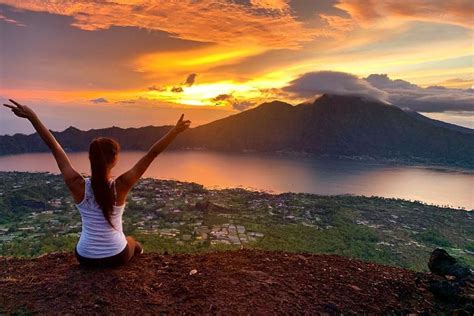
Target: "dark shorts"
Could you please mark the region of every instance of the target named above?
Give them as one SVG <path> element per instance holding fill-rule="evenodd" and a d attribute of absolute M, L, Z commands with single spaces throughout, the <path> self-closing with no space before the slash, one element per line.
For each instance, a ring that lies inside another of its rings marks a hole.
<path fill-rule="evenodd" d="M 77 251 L 77 245 L 75 249 L 75 254 L 77 259 L 82 266 L 93 267 L 114 267 L 122 265 L 128 262 L 132 257 L 141 253 L 142 247 L 140 243 L 136 241 L 133 237 L 127 235 L 127 244 L 123 250 L 119 253 L 113 256 L 102 258 L 90 258 L 82 257 Z"/>

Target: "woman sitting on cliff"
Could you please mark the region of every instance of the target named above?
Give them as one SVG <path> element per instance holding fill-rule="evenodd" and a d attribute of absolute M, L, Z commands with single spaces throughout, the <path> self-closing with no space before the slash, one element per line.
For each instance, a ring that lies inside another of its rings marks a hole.
<path fill-rule="evenodd" d="M 132 168 L 115 179 L 111 179 L 111 170 L 116 165 L 120 148 L 119 144 L 113 138 L 99 137 L 94 139 L 89 145 L 89 156 L 91 168 L 91 178 L 84 178 L 74 169 L 64 150 L 51 133 L 43 124 L 33 110 L 10 99 L 14 105 L 3 104 L 10 108 L 15 115 L 29 120 L 39 135 L 51 150 L 66 183 L 81 215 L 82 221 L 82 232 L 75 250 L 76 257 L 80 264 L 90 266 L 115 266 L 126 263 L 135 255 L 143 253 L 143 249 L 140 243 L 130 236 L 125 236 L 122 229 L 122 216 L 126 202 L 127 195 L 152 162 L 175 138 L 179 134 L 189 127 L 190 120 L 183 121 L 184 113 L 180 118 L 175 126 L 164 136 L 151 147 L 148 151 Z"/>

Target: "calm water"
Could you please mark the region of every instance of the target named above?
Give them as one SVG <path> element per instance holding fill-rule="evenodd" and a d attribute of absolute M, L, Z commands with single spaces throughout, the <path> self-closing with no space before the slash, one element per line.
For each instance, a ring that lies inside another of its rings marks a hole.
<path fill-rule="evenodd" d="M 152 164 L 144 176 L 163 179 L 171 179 L 196 182 L 212 188 L 241 187 L 277 192 L 307 192 L 328 195 L 341 194 L 392 197 L 423 201 L 427 203 L 474 209 L 474 172 L 449 171 L 419 167 L 397 166 L 375 163 L 323 159 L 303 158 L 263 154 L 231 154 L 201 151 L 168 151 L 159 156 Z M 0 156 L 0 171 L 44 171 L 60 173 L 51 154 L 47 153 L 37 153 L 7 156 Z M 118 163 L 114 170 L 114 175 L 119 175 L 132 166 L 145 152 L 122 152 Z M 86 152 L 68 154 L 78 172 L 89 173 L 89 160 Z"/>

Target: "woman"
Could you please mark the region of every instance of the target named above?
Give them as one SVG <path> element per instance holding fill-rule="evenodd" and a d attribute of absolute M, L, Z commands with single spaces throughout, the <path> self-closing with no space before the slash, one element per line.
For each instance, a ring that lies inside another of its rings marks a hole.
<path fill-rule="evenodd" d="M 88 266 L 107 267 L 120 265 L 126 263 L 135 255 L 143 253 L 143 247 L 130 236 L 125 236 L 122 230 L 122 216 L 126 202 L 127 195 L 155 158 L 174 140 L 177 135 L 187 129 L 191 122 L 183 120 L 184 114 L 180 118 L 175 126 L 149 149 L 147 153 L 129 170 L 114 180 L 111 179 L 111 170 L 117 163 L 120 146 L 116 141 L 110 138 L 100 137 L 95 139 L 90 143 L 89 152 L 89 158 L 91 166 L 91 178 L 83 178 L 73 167 L 64 150 L 51 133 L 42 123 L 33 110 L 10 99 L 13 105 L 5 104 L 16 116 L 28 119 L 43 140 L 51 150 L 68 188 L 81 215 L 82 223 L 82 232 L 75 250 L 76 257 L 80 264 Z"/>

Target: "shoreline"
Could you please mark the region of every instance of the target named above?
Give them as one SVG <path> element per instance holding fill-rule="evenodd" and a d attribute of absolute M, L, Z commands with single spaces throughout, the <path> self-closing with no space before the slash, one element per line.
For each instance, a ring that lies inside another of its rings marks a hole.
<path fill-rule="evenodd" d="M 267 156 L 289 158 L 302 158 L 320 160 L 335 160 L 351 162 L 370 163 L 389 166 L 411 167 L 422 168 L 439 171 L 444 171 L 465 173 L 474 175 L 474 166 L 461 164 L 441 163 L 431 161 L 416 157 L 408 158 L 395 158 L 377 157 L 366 155 L 362 156 L 319 154 L 301 151 L 260 151 L 252 150 L 230 151 L 216 150 L 200 148 L 173 148 L 169 149 L 163 153 L 170 152 L 206 152 L 225 155 L 231 154 L 234 155 L 244 155 Z M 48 151 L 39 151 L 35 152 L 28 152 L 9 154 L 0 153 L 0 158 L 21 155 L 51 153 Z M 87 153 L 87 150 L 70 151 L 65 148 L 66 153 Z M 146 152 L 146 150 L 134 150 L 124 149 L 120 152 Z"/>
<path fill-rule="evenodd" d="M 416 271 L 425 270 L 427 260 L 432 249 L 442 247 L 464 262 L 474 266 L 473 256 L 465 251 L 474 251 L 474 242 L 469 238 L 473 229 L 473 212 L 452 208 L 443 208 L 400 199 L 343 195 L 333 196 L 299 193 L 272 194 L 267 192 L 246 190 L 241 188 L 227 189 L 208 189 L 194 182 L 141 178 L 128 197 L 123 226 L 126 234 L 135 236 L 149 251 L 175 253 L 247 248 L 266 250 L 294 251 L 312 253 L 329 253 L 412 269 Z M 33 257 L 51 251 L 73 249 L 81 232 L 81 219 L 61 176 L 49 173 L 3 172 L 0 176 L 0 241 L 0 254 L 5 255 Z"/>
<path fill-rule="evenodd" d="M 312 192 L 278 191 L 255 188 L 247 186 L 231 186 L 225 187 L 213 185 L 214 186 L 209 186 L 193 181 L 186 181 L 170 178 L 141 177 L 141 181 L 163 181 L 165 182 L 197 185 L 201 186 L 205 189 L 211 191 L 221 191 L 225 190 L 232 191 L 242 190 L 248 193 L 267 194 L 272 196 L 289 195 L 308 195 L 318 197 L 339 198 L 349 197 L 371 199 L 380 199 L 382 200 L 404 202 L 418 204 L 423 206 L 440 208 L 442 209 L 459 211 L 474 212 L 474 208 L 469 209 L 465 207 L 450 205 L 443 205 L 426 202 L 418 200 L 396 197 L 388 197 L 376 195 L 370 195 L 372 196 L 351 193 L 333 194 L 320 194 Z M 59 176 L 59 172 L 57 173 L 45 171 L 29 172 L 31 171 L 0 171 L 0 175 L 3 173 L 36 174 Z M 84 173 L 80 174 L 85 177 L 91 175 Z"/>

